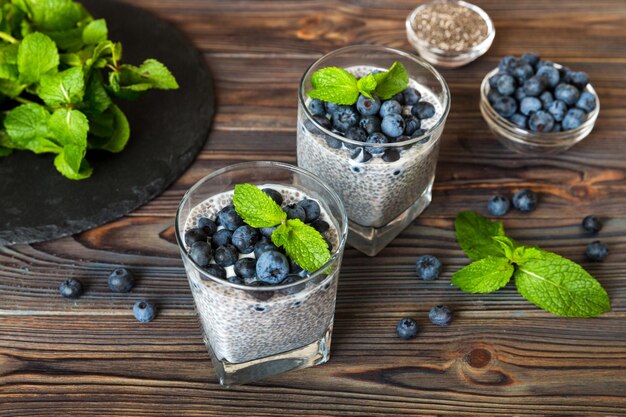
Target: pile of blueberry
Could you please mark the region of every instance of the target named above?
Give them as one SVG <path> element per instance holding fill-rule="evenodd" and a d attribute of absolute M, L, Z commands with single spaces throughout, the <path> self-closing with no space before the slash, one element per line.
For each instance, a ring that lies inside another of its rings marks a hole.
<path fill-rule="evenodd" d="M 573 71 L 566 67 L 557 69 L 552 62 L 540 59 L 538 54 L 527 53 L 517 59 L 513 56 L 506 56 L 499 62 L 498 73 L 489 79 L 490 90 L 488 94 L 488 101 L 496 112 L 521 129 L 537 132 L 559 132 L 578 128 L 585 122 L 588 114 L 596 108 L 596 97 L 585 89 L 589 81 L 587 73 Z"/>
<path fill-rule="evenodd" d="M 394 162 L 400 159 L 400 152 L 396 149 L 385 149 L 381 147 L 366 146 L 369 144 L 382 144 L 403 142 L 423 135 L 425 131 L 421 128 L 421 121 L 433 117 L 436 113 L 434 105 L 422 99 L 421 94 L 414 88 L 409 87 L 387 100 L 382 101 L 376 96 L 372 99 L 361 95 L 353 106 L 339 105 L 317 99 L 310 100 L 308 107 L 316 122 L 326 129 L 352 140 L 365 143 L 363 147 L 346 143 L 329 136 L 325 138 L 329 147 L 336 149 L 344 147 L 351 151 L 351 158 L 360 162 L 367 162 L 374 156 L 380 157 L 386 162 Z M 314 130 L 311 123 L 306 129 Z"/>
<path fill-rule="evenodd" d="M 210 275 L 236 284 L 254 286 L 282 285 L 296 282 L 308 274 L 287 256 L 282 249 L 275 246 L 271 240 L 271 236 L 276 227 L 258 229 L 247 225 L 235 210 L 231 203 L 219 211 L 215 220 L 204 217 L 198 219 L 196 226 L 186 232 L 184 238 L 190 258 Z M 321 233 L 332 251 L 332 245 L 325 234 L 331 226 L 320 218 L 321 208 L 315 200 L 305 199 L 296 203 L 288 204 L 283 207 L 288 219 L 298 219 L 311 226 Z M 282 206 L 283 198 L 279 192 L 269 187 L 262 190 L 277 203 Z M 226 268 L 233 265 L 235 275 L 228 276 Z M 254 257 L 242 256 L 254 254 Z"/>

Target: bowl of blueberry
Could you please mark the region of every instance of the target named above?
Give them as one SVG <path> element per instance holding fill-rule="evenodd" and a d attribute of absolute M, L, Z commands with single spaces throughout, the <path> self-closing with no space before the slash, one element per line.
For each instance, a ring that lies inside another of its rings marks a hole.
<path fill-rule="evenodd" d="M 481 84 L 480 110 L 489 127 L 499 141 L 508 148 L 523 154 L 555 154 L 565 151 L 588 136 L 594 127 L 600 108 L 599 100 L 596 92 L 590 83 L 587 74 L 540 58 L 537 54 L 527 53 L 518 58 L 511 56 L 506 56 L 500 61 L 499 66 L 487 74 Z"/>

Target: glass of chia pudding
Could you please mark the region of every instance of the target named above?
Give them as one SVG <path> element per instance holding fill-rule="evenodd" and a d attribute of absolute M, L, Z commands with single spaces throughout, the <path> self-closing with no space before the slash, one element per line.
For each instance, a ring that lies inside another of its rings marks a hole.
<path fill-rule="evenodd" d="M 303 169 L 283 163 L 262 161 L 232 165 L 214 172 L 199 181 L 183 197 L 176 215 L 176 235 L 205 341 L 220 383 L 226 386 L 242 384 L 284 372 L 325 363 L 329 358 L 338 276 L 348 231 L 345 209 L 339 196 L 323 182 Z M 292 221 L 315 232 L 324 246 L 326 256 L 317 270 L 305 271 L 288 255 L 290 251 L 273 243 L 272 235 L 276 227 L 256 228 L 249 226 L 238 213 L 241 206 L 234 200 L 235 186 L 240 184 L 254 186 L 276 203 L 276 210 L 287 213 L 284 223 Z"/>
<path fill-rule="evenodd" d="M 342 198 L 349 218 L 349 244 L 368 255 L 375 256 L 428 206 L 431 200 L 440 140 L 452 100 L 444 78 L 427 62 L 406 52 L 381 46 L 359 45 L 339 49 L 324 56 L 312 64 L 304 74 L 300 83 L 297 134 L 297 164 L 332 186 Z M 318 70 L 331 67 L 344 69 L 359 80 L 369 75 L 386 71 L 395 63 L 401 63 L 408 74 L 406 88 L 390 98 L 369 100 L 361 94 L 354 105 L 338 105 L 332 102 L 311 98 L 308 94 L 313 87 L 312 77 Z"/>

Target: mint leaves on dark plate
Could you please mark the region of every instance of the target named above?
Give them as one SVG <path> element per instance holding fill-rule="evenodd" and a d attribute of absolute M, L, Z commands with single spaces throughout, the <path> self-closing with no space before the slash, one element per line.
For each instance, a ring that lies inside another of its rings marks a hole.
<path fill-rule="evenodd" d="M 537 306 L 556 315 L 568 317 L 594 317 L 611 310 L 609 297 L 598 281 L 576 263 L 553 253 L 534 247 L 523 246 L 507 237 L 501 222 L 492 222 L 475 212 L 460 212 L 455 221 L 455 228 L 459 244 L 464 251 L 474 262 L 453 274 L 452 283 L 463 291 L 473 293 L 491 293 L 505 286 L 513 276 L 517 287 L 521 295 Z"/>
<path fill-rule="evenodd" d="M 137 99 L 150 89 L 177 89 L 178 85 L 174 77 L 164 65 L 153 59 L 147 59 L 139 66 L 121 64 L 122 46 L 109 40 L 107 25 L 104 19 L 95 20 L 82 5 L 71 0 L 22 0 L 4 3 L 0 15 L 0 97 L 5 100 L 5 114 L 0 132 L 0 157 L 9 155 L 12 151 L 27 150 L 38 154 L 50 153 L 55 155 L 54 164 L 57 170 L 67 178 L 78 180 L 90 177 L 93 171 L 85 158 L 88 149 L 97 149 L 115 153 L 123 150 L 130 136 L 130 127 L 124 114 L 112 101 L 116 98 L 131 100 Z"/>

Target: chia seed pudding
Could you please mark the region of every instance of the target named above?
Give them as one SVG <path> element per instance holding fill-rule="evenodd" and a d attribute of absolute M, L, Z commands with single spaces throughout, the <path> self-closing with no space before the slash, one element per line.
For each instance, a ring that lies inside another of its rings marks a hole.
<path fill-rule="evenodd" d="M 357 146 L 344 142 L 340 148 L 331 147 L 327 142 L 328 132 L 311 123 L 304 107 L 300 106 L 299 111 L 297 135 L 297 150 L 298 166 L 310 171 L 332 186 L 343 199 L 348 216 L 351 221 L 362 226 L 378 228 L 386 225 L 403 213 L 424 194 L 430 192 L 434 179 L 439 147 L 439 139 L 443 130 L 443 123 L 438 123 L 445 113 L 444 106 L 432 91 L 414 79 L 409 78 L 409 87 L 417 90 L 424 101 L 431 103 L 435 111 L 432 117 L 421 120 L 421 129 L 428 133 L 413 144 L 409 139 L 407 144 L 397 142 L 385 148 L 395 153 L 395 158 L 384 158 L 380 155 L 374 155 L 366 161 L 359 157 L 353 158 Z M 345 69 L 358 78 L 383 69 L 370 66 L 353 66 Z M 402 115 L 410 114 L 411 106 L 403 106 Z"/>
<path fill-rule="evenodd" d="M 205 342 L 218 360 L 233 363 L 242 363 L 304 347 L 322 338 L 332 326 L 334 315 L 338 272 L 337 265 L 330 266 L 329 274 L 319 274 L 310 278 L 304 272 L 296 285 L 282 285 L 259 288 L 245 285 L 230 284 L 225 280 L 215 277 L 209 277 L 200 272 L 188 257 L 183 256 L 196 308 L 202 327 Z M 233 191 L 214 195 L 191 209 L 184 227 L 185 232 L 195 228 L 199 219 L 204 217 L 215 221 L 219 211 L 232 203 Z M 322 202 L 318 200 L 321 210 L 320 219 L 331 225 L 324 235 L 334 250 L 339 250 L 338 226 Z M 267 183 L 258 188 L 272 188 L 283 196 L 283 206 L 308 198 L 300 189 Z M 235 275 L 233 265 L 225 268 L 228 278 Z M 249 254 L 239 254 L 239 258 L 256 257 L 253 252 Z M 185 243 L 185 251 L 190 249 Z M 218 231 L 224 227 L 219 226 Z"/>

